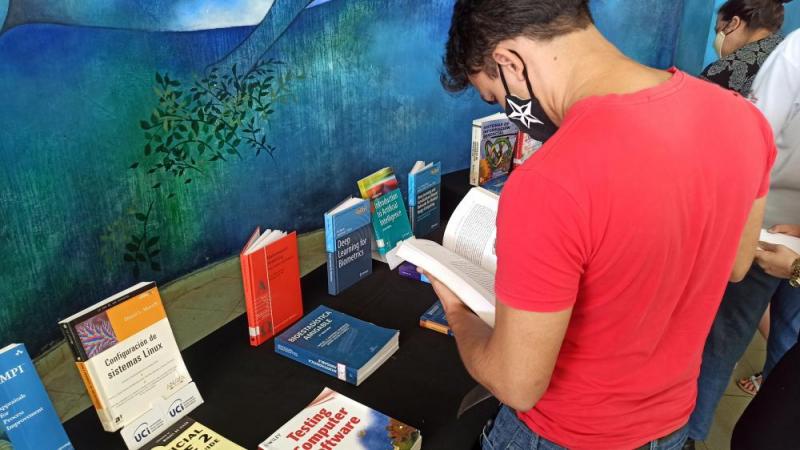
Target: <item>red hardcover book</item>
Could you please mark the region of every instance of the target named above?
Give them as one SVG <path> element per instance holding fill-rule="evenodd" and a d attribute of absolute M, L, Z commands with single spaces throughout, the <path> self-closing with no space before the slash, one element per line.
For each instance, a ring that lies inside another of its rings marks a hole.
<path fill-rule="evenodd" d="M 292 232 L 277 240 L 259 248 L 257 243 L 260 237 L 267 235 L 268 231 L 261 235 L 260 229 L 256 229 L 240 254 L 250 341 L 251 346 L 260 345 L 282 331 L 302 317 L 303 312 L 297 239 L 296 232 Z M 257 248 L 252 250 L 255 243 Z"/>

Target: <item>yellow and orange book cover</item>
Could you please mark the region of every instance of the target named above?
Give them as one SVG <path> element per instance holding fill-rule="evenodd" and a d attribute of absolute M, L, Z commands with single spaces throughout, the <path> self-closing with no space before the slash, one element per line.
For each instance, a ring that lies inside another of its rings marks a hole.
<path fill-rule="evenodd" d="M 76 364 L 105 430 L 115 432 L 148 411 L 160 400 L 171 395 L 191 382 L 191 378 L 185 365 L 168 320 L 162 301 L 155 283 L 145 283 L 136 286 L 118 298 L 103 302 L 61 322 L 76 355 Z"/>
<path fill-rule="evenodd" d="M 245 450 L 244 448 L 232 442 L 213 430 L 189 417 L 184 417 L 169 429 L 160 435 L 148 445 L 142 448 L 142 450 L 240 450 Z"/>

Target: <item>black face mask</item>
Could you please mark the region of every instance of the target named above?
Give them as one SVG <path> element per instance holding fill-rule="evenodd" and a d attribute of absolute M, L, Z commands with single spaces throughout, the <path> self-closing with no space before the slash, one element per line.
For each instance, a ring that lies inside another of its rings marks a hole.
<path fill-rule="evenodd" d="M 533 139 L 541 142 L 545 142 L 556 132 L 558 128 L 549 118 L 544 111 L 541 105 L 534 95 L 533 91 L 526 67 L 523 61 L 523 71 L 530 96 L 530 100 L 523 100 L 511 94 L 505 78 L 502 66 L 500 66 L 500 76 L 506 92 L 506 107 L 505 111 L 509 119 L 523 132 L 527 134 Z"/>

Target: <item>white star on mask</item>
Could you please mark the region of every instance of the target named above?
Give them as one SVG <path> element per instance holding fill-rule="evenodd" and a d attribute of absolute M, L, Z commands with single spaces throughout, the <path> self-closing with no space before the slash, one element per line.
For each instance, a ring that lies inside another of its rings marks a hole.
<path fill-rule="evenodd" d="M 508 98 L 508 102 L 511 107 L 513 111 L 509 116 L 510 119 L 518 119 L 526 126 L 524 127 L 529 127 L 533 124 L 542 124 L 544 123 L 534 116 L 531 112 L 531 102 L 528 103 L 523 107 L 514 103 L 515 102 L 509 99 Z"/>

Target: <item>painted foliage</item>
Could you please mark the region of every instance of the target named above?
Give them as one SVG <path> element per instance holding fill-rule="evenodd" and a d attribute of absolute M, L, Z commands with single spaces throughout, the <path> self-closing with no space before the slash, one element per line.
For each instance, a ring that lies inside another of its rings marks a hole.
<path fill-rule="evenodd" d="M 0 274 L 0 342 L 22 341 L 36 353 L 59 338 L 56 320 L 141 280 L 168 281 L 236 253 L 256 226 L 304 231 L 322 227 L 322 212 L 356 191 L 355 180 L 386 165 L 403 175 L 417 159 L 441 160 L 446 172 L 468 167 L 471 119 L 495 112 L 497 108 L 482 104 L 474 92 L 455 97 L 444 93 L 439 84 L 442 52 L 449 24 L 453 0 L 334 0 L 306 10 L 307 1 L 235 0 L 128 0 L 75 2 L 63 0 L 0 0 L 0 122 Z M 592 7 L 601 29 L 630 54 L 648 64 L 670 66 L 681 11 L 670 2 L 651 1 L 619 14 L 619 1 L 597 0 Z"/>

